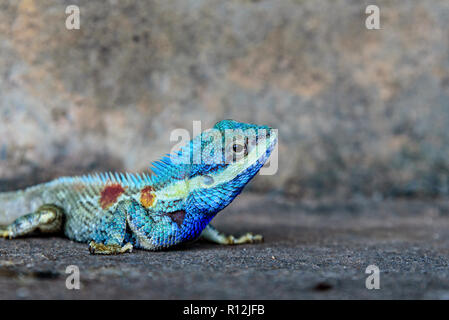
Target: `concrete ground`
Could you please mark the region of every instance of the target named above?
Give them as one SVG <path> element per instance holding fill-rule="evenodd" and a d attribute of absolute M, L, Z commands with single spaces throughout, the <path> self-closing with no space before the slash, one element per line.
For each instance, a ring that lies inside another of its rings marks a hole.
<path fill-rule="evenodd" d="M 229 247 L 200 242 L 178 250 L 157 252 L 138 251 L 120 256 L 95 256 L 89 254 L 86 245 L 55 237 L 8 240 L 0 239 L 0 299 L 111 299 L 379 299 L 449 299 L 449 201 L 409 201 L 405 200 L 333 202 L 297 202 L 275 197 L 266 197 L 245 193 L 213 220 L 215 226 L 225 231 L 238 234 L 249 230 L 265 235 L 265 243 Z M 65 268 L 70 265 L 78 265 L 82 284 L 80 290 L 67 290 Z M 366 267 L 373 264 L 380 268 L 380 290 L 369 290 L 365 288 Z"/>

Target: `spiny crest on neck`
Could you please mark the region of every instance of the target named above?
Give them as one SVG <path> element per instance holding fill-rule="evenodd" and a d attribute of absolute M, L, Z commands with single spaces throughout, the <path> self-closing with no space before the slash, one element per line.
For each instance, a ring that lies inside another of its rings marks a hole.
<path fill-rule="evenodd" d="M 61 177 L 54 182 L 61 183 L 81 183 L 89 185 L 98 185 L 115 184 L 119 184 L 125 187 L 141 187 L 147 185 L 151 185 L 153 182 L 153 178 L 146 173 L 137 174 L 129 173 L 117 173 L 108 172 L 104 173 L 98 173 L 88 174 L 83 176 L 77 177 Z"/>

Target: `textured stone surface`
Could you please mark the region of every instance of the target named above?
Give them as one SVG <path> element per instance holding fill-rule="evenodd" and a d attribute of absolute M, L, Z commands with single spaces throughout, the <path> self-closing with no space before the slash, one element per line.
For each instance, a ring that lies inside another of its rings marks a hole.
<path fill-rule="evenodd" d="M 449 129 L 449 38 L 448 34 L 449 2 L 445 0 L 368 1 L 381 7 L 381 31 L 371 31 L 364 29 L 366 1 L 346 0 L 225 1 L 215 0 L 111 1 L 0 0 L 0 190 L 11 189 L 63 175 L 102 170 L 144 170 L 149 163 L 173 147 L 169 140 L 171 130 L 179 127 L 191 129 L 193 120 L 201 120 L 205 129 L 224 117 L 270 125 L 280 130 L 280 170 L 276 176 L 260 177 L 251 187 L 261 190 L 275 190 L 302 197 L 364 195 L 447 195 L 449 191 Z M 65 27 L 65 6 L 76 3 L 81 9 L 81 29 L 69 31 Z"/>
<path fill-rule="evenodd" d="M 281 199 L 257 196 L 244 196 L 213 220 L 215 225 L 228 232 L 241 233 L 248 231 L 260 232 L 265 235 L 265 243 L 228 247 L 199 242 L 182 249 L 159 252 L 138 251 L 120 256 L 93 256 L 88 253 L 87 245 L 75 243 L 61 238 L 32 238 L 9 241 L 0 238 L 0 299 L 65 298 L 174 299 L 361 299 L 449 299 L 449 201 L 425 202 L 411 201 L 325 203 L 321 202 L 286 202 Z M 66 290 L 66 267 L 70 265 L 76 265 L 80 268 L 81 290 Z M 380 290 L 369 290 L 365 288 L 366 268 L 373 264 L 380 268 Z"/>

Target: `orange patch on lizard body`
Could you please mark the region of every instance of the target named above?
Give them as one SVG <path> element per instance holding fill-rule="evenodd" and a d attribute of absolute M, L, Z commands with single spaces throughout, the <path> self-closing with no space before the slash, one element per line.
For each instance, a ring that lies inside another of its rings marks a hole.
<path fill-rule="evenodd" d="M 143 207 L 147 208 L 151 207 L 154 203 L 155 199 L 155 196 L 153 187 L 149 186 L 146 187 L 141 190 L 141 192 L 140 201 Z"/>
<path fill-rule="evenodd" d="M 101 193 L 100 202 L 100 204 L 103 209 L 107 209 L 116 203 L 117 199 L 125 192 L 125 189 L 119 184 L 112 184 L 114 185 L 109 185 L 104 188 Z"/>

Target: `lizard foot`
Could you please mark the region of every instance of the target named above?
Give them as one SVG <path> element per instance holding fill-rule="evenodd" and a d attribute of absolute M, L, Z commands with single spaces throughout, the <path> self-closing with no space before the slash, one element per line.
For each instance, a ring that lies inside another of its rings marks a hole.
<path fill-rule="evenodd" d="M 96 243 L 95 241 L 91 241 L 89 244 L 89 252 L 92 254 L 101 254 L 108 255 L 119 254 L 128 252 L 132 252 L 133 247 L 131 243 L 128 243 L 123 246 L 117 245 L 115 244 L 107 245 L 100 243 Z"/>
<path fill-rule="evenodd" d="M 239 237 L 236 237 L 232 235 L 227 236 L 226 239 L 226 244 L 243 244 L 250 243 L 263 242 L 263 236 L 258 234 L 254 234 L 249 232 Z"/>
<path fill-rule="evenodd" d="M 0 227 L 0 237 L 3 238 L 10 238 L 10 230 L 9 232 L 8 228 L 4 228 Z"/>
<path fill-rule="evenodd" d="M 219 244 L 228 245 L 245 244 L 250 243 L 263 242 L 263 236 L 258 234 L 248 233 L 238 237 L 232 235 L 228 235 L 219 231 L 209 224 L 203 231 L 201 237 L 206 240 L 212 242 Z"/>

